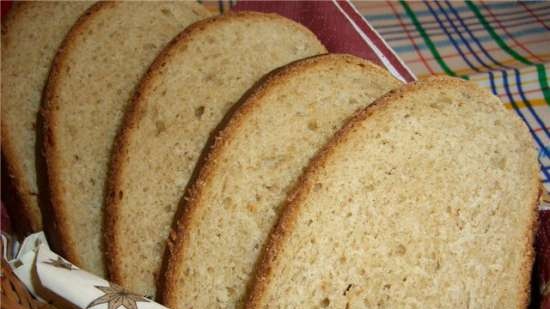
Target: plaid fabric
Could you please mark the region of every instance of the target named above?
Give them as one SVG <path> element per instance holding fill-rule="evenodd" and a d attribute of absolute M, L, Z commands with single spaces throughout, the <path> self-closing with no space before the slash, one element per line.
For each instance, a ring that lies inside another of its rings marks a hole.
<path fill-rule="evenodd" d="M 547 73 L 550 67 L 550 53 L 548 47 L 550 43 L 550 2 L 452 2 L 448 1 L 436 2 L 401 2 L 355 2 L 357 7 L 418 77 L 434 74 L 446 74 L 469 79 L 489 89 L 502 100 L 507 108 L 514 109 L 518 116 L 527 124 L 539 153 L 541 168 L 540 175 L 546 189 L 550 191 L 550 92 Z"/>

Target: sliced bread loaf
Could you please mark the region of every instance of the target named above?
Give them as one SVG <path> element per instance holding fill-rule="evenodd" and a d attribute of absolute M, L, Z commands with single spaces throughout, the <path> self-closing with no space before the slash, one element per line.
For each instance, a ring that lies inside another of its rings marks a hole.
<path fill-rule="evenodd" d="M 72 262 L 94 273 L 103 275 L 103 254 L 100 247 L 101 238 L 103 193 L 112 144 L 122 118 L 123 112 L 139 79 L 158 53 L 169 41 L 189 24 L 210 15 L 206 9 L 194 2 L 100 2 L 89 9 L 68 34 L 54 61 L 44 96 L 44 141 L 49 187 L 51 196 L 50 207 L 55 221 L 47 223 L 50 229 L 49 237 L 54 238 L 54 243 L 61 244 L 56 249 Z"/>
<path fill-rule="evenodd" d="M 1 131 L 2 155 L 5 160 L 8 170 L 20 202 L 17 206 L 20 210 L 14 219 L 26 219 L 28 226 L 27 231 L 35 232 L 42 229 L 42 220 L 38 200 L 38 190 L 36 170 L 36 121 L 41 99 L 42 93 L 52 61 L 58 48 L 66 34 L 79 17 L 93 3 L 87 2 L 17 2 L 2 21 L 1 47 L 1 100 L 2 104 L 1 123 Z"/>
<path fill-rule="evenodd" d="M 280 207 L 289 189 L 314 154 L 355 110 L 364 107 L 386 92 L 400 85 L 388 72 L 362 59 L 347 55 L 335 55 L 329 54 L 294 63 L 272 74 L 246 97 L 217 136 L 197 179 L 190 188 L 188 199 L 174 235 L 175 241 L 171 249 L 163 291 L 163 300 L 170 308 L 238 308 L 242 306 L 247 284 L 253 273 L 254 264 L 266 238 L 276 220 Z"/>
<path fill-rule="evenodd" d="M 132 291 L 155 296 L 156 278 L 161 266 L 165 246 L 177 207 L 200 154 L 208 139 L 209 135 L 230 108 L 254 82 L 269 71 L 295 60 L 327 52 L 312 32 L 299 24 L 277 15 L 245 12 L 214 17 L 195 23 L 178 36 L 159 56 L 141 82 L 125 120 L 121 133 L 117 139 L 109 184 L 105 219 L 107 264 L 111 279 Z"/>
<path fill-rule="evenodd" d="M 274 230 L 271 234 L 252 289 L 247 308 L 526 308 L 528 299 L 530 271 L 533 258 L 532 245 L 539 192 L 538 169 L 536 155 L 529 133 L 519 119 L 504 109 L 496 97 L 468 82 L 449 78 L 434 78 L 406 86 L 380 99 L 357 115 L 338 132 L 310 164 L 291 195 Z"/>

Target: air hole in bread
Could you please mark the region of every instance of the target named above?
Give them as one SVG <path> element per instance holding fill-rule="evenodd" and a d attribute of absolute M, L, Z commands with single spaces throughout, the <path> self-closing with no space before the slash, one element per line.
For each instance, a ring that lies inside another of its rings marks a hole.
<path fill-rule="evenodd" d="M 164 132 L 166 130 L 166 126 L 164 122 L 162 121 L 157 121 L 155 122 L 156 130 L 156 134 L 157 136 Z"/>
<path fill-rule="evenodd" d="M 227 292 L 229 296 L 231 296 L 235 295 L 236 291 L 234 288 L 230 287 L 226 287 Z"/>
<path fill-rule="evenodd" d="M 319 128 L 318 124 L 316 120 L 310 120 L 312 121 L 308 122 L 308 129 L 312 130 L 310 131 L 315 131 Z"/>
<path fill-rule="evenodd" d="M 144 44 L 143 48 L 146 49 L 155 49 L 156 51 L 157 47 L 155 44 L 151 43 L 146 43 L 148 44 Z"/>
<path fill-rule="evenodd" d="M 404 255 L 406 252 L 407 251 L 405 246 L 404 246 L 400 244 L 399 244 L 396 249 L 396 252 L 395 253 L 400 256 Z"/>
<path fill-rule="evenodd" d="M 352 288 L 353 284 L 348 284 L 348 285 L 345 290 L 344 289 L 343 295 L 346 296 L 350 290 Z"/>
<path fill-rule="evenodd" d="M 174 17 L 174 16 L 171 10 L 167 8 L 162 8 L 164 9 L 161 9 L 162 14 L 169 17 Z"/>
<path fill-rule="evenodd" d="M 313 186 L 315 187 L 313 188 L 315 192 L 317 192 L 322 189 L 322 185 L 321 183 L 317 183 Z"/>
<path fill-rule="evenodd" d="M 339 259 L 340 263 L 344 264 L 347 260 L 347 257 L 344 255 L 342 255 Z"/>
<path fill-rule="evenodd" d="M 199 106 L 199 107 L 195 109 L 195 116 L 200 119 L 204 113 L 205 109 L 205 107 L 203 106 Z"/>

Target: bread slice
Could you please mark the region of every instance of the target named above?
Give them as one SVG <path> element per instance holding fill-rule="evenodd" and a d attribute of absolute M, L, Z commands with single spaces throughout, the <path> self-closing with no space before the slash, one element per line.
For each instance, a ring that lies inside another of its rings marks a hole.
<path fill-rule="evenodd" d="M 101 245 L 102 210 L 104 187 L 111 148 L 125 108 L 137 83 L 157 54 L 169 41 L 189 24 L 210 15 L 205 8 L 193 2 L 121 2 L 101 2 L 91 7 L 72 29 L 65 39 L 55 59 L 44 96 L 44 141 L 48 178 L 54 222 L 48 223 L 53 231 L 50 235 L 60 243 L 59 250 L 72 262 L 98 275 L 104 275 L 103 256 Z"/>
<path fill-rule="evenodd" d="M 163 301 L 171 308 L 242 308 L 247 283 L 253 274 L 254 264 L 266 238 L 276 219 L 287 191 L 300 174 L 302 169 L 314 154 L 354 111 L 369 104 L 375 99 L 401 84 L 386 71 L 369 62 L 350 55 L 329 54 L 294 63 L 272 74 L 246 97 L 217 136 L 197 179 L 193 184 L 175 235 L 176 239 L 171 249 L 163 293 Z"/>
<path fill-rule="evenodd" d="M 1 93 L 2 111 L 1 115 L 2 155 L 5 160 L 8 170 L 20 202 L 18 215 L 13 219 L 25 219 L 29 226 L 24 228 L 29 232 L 35 232 L 42 229 L 42 220 L 38 203 L 38 189 L 35 160 L 36 130 L 36 120 L 42 93 L 52 61 L 58 48 L 66 34 L 78 18 L 92 3 L 88 2 L 16 2 L 2 22 L 1 47 Z"/>
<path fill-rule="evenodd" d="M 504 109 L 497 98 L 469 82 L 450 78 L 430 78 L 404 87 L 383 97 L 357 115 L 335 135 L 311 163 L 290 197 L 275 228 L 270 236 L 246 308 L 525 308 L 528 302 L 529 280 L 533 256 L 532 245 L 539 192 L 538 169 L 535 150 L 528 132 L 520 120 Z"/>
<path fill-rule="evenodd" d="M 200 154 L 208 139 L 209 135 L 230 108 L 255 81 L 273 69 L 302 58 L 327 52 L 312 32 L 299 24 L 277 15 L 246 12 L 241 12 L 215 17 L 193 24 L 175 39 L 160 55 L 144 77 L 124 122 L 123 128 L 116 143 L 106 205 L 106 256 L 111 279 L 133 291 L 147 295 L 155 295 L 156 278 L 161 266 L 164 249 L 177 207 Z"/>

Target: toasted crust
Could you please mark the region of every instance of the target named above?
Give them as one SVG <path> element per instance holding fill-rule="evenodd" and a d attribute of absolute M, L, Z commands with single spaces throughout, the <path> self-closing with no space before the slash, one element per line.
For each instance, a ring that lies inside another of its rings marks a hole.
<path fill-rule="evenodd" d="M 174 52 L 183 48 L 197 35 L 203 32 L 209 27 L 217 27 L 220 23 L 231 22 L 234 18 L 256 20 L 273 20 L 290 25 L 298 31 L 306 33 L 311 36 L 312 40 L 319 41 L 314 35 L 302 25 L 275 14 L 271 14 L 252 12 L 230 12 L 226 14 L 212 17 L 193 23 L 172 40 L 157 57 L 146 73 L 142 78 L 129 106 L 124 116 L 123 124 L 116 138 L 114 150 L 111 160 L 110 176 L 108 178 L 107 191 L 105 204 L 104 235 L 105 257 L 109 278 L 116 283 L 124 284 L 124 279 L 120 268 L 119 241 L 116 229 L 118 223 L 120 204 L 119 193 L 121 185 L 121 180 L 125 166 L 129 136 L 136 128 L 145 108 L 145 100 L 140 99 L 151 91 L 150 85 L 157 76 L 158 71 L 174 56 Z M 164 282 L 160 276 L 157 286 L 163 286 Z M 165 263 L 162 268 L 166 267 Z"/>
<path fill-rule="evenodd" d="M 54 128 L 58 126 L 55 110 L 59 108 L 55 99 L 57 95 L 55 91 L 59 79 L 60 71 L 66 58 L 67 53 L 72 47 L 76 39 L 84 30 L 87 24 L 96 14 L 102 10 L 117 5 L 113 2 L 109 2 L 105 1 L 96 3 L 83 14 L 73 26 L 65 38 L 58 51 L 54 59 L 46 87 L 45 87 L 42 100 L 41 115 L 43 123 L 42 131 L 43 143 L 42 145 L 45 162 L 44 168 L 48 187 L 48 192 L 49 200 L 44 202 L 43 211 L 48 212 L 47 216 L 52 220 L 44 226 L 47 233 L 49 241 L 54 245 L 54 249 L 76 265 L 82 265 L 73 245 L 75 241 L 69 234 L 65 232 L 68 228 L 64 204 L 65 202 L 62 198 L 62 193 L 64 189 L 58 181 L 59 161 L 55 150 L 55 146 L 57 142 L 54 132 Z"/>
<path fill-rule="evenodd" d="M 338 145 L 345 143 L 351 133 L 359 128 L 361 123 L 374 114 L 386 109 L 393 99 L 398 98 L 409 92 L 435 85 L 444 86 L 452 85 L 464 87 L 464 82 L 458 79 L 444 76 L 426 78 L 417 82 L 410 83 L 398 89 L 389 92 L 364 109 L 359 111 L 352 117 L 348 121 L 314 157 L 294 187 L 289 196 L 277 223 L 270 234 L 265 246 L 257 268 L 255 276 L 252 281 L 245 308 L 260 308 L 267 288 L 273 276 L 273 270 L 280 261 L 279 255 L 283 249 L 283 245 L 295 225 L 300 207 L 315 185 L 314 180 L 318 170 L 326 165 Z M 530 213 L 531 217 L 529 228 L 525 230 L 525 255 L 521 268 L 523 276 L 519 279 L 523 288 L 518 292 L 517 303 L 517 308 L 525 308 L 529 302 L 531 268 L 534 260 L 533 242 L 538 218 L 537 206 L 541 193 L 541 184 L 537 176 L 538 172 L 534 169 L 533 186 L 539 188 L 532 194 Z"/>
<path fill-rule="evenodd" d="M 215 176 L 213 172 L 220 156 L 227 145 L 226 141 L 232 138 L 237 132 L 239 128 L 246 120 L 246 116 L 259 106 L 261 100 L 275 85 L 283 83 L 298 74 L 328 59 L 336 59 L 343 62 L 355 63 L 361 66 L 367 71 L 372 71 L 387 74 L 385 70 L 367 61 L 361 61 L 356 57 L 348 55 L 327 54 L 312 57 L 291 63 L 268 74 L 249 90 L 226 116 L 212 135 L 201 161 L 196 167 L 197 177 L 190 182 L 176 218 L 176 224 L 170 234 L 166 259 L 166 269 L 163 273 L 165 277 L 161 285 L 161 301 L 169 307 L 176 306 L 174 288 L 177 284 L 176 274 L 180 272 L 180 260 L 184 257 L 185 251 L 189 243 L 187 232 L 195 219 L 195 214 L 198 209 L 204 206 L 199 200 L 210 179 Z"/>

